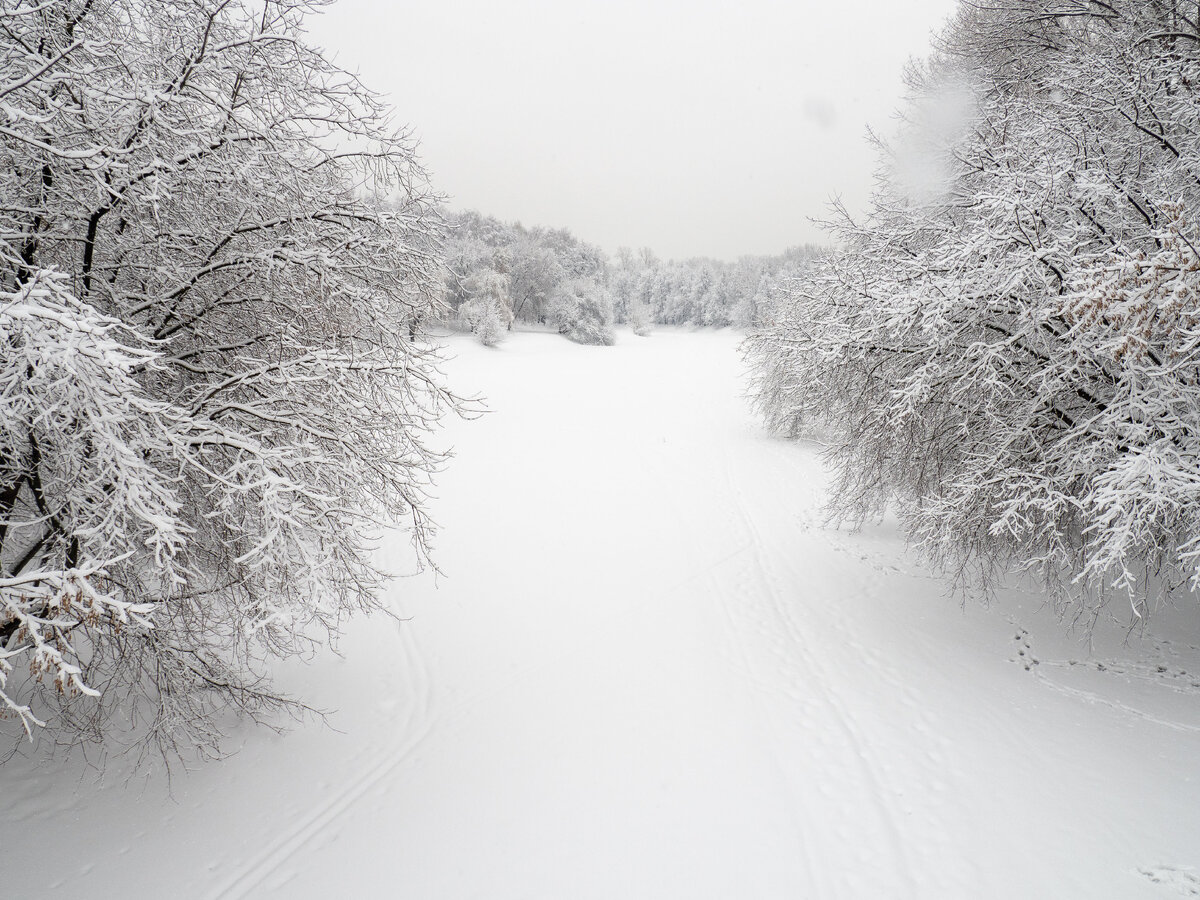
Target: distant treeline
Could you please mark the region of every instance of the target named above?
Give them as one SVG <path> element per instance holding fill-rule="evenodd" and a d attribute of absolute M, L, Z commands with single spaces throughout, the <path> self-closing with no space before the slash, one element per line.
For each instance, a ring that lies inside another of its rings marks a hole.
<path fill-rule="evenodd" d="M 819 252 L 812 246 L 796 247 L 776 256 L 747 256 L 730 263 L 704 258 L 664 262 L 648 250 L 621 249 L 613 259 L 598 247 L 579 240 L 569 230 L 509 224 L 471 210 L 449 215 L 450 231 L 446 244 L 446 324 L 472 331 L 486 345 L 497 343 L 515 324 L 546 327 L 583 344 L 612 344 L 614 325 L 629 325 L 637 334 L 648 334 L 653 325 L 732 326 L 747 327 L 763 321 L 780 283 L 799 274 Z"/>

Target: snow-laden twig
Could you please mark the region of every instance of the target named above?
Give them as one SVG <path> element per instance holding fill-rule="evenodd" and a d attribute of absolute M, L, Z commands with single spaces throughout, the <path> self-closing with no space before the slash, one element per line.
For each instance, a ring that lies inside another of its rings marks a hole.
<path fill-rule="evenodd" d="M 992 585 L 1010 567 L 1040 575 L 1067 612 L 1087 621 L 1113 596 L 1125 597 L 1136 619 L 1184 582 L 1200 588 L 1200 153 L 1200 45 L 1147 40 L 1169 30 L 1170 7 L 1132 1 L 1064 9 L 1047 2 L 964 9 L 943 34 L 933 59 L 910 72 L 911 99 L 900 136 L 882 155 L 880 186 L 863 221 L 839 211 L 831 226 L 841 247 L 779 301 L 774 321 L 748 343 L 758 374 L 757 399 L 771 426 L 790 434 L 821 428 L 838 475 L 830 512 L 857 523 L 895 502 L 915 544 L 964 584 Z"/>

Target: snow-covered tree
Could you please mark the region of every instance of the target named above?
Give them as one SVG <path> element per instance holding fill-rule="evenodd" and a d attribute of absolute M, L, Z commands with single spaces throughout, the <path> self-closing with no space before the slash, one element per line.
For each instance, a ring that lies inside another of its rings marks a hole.
<path fill-rule="evenodd" d="M 482 297 L 483 285 L 495 285 L 486 272 L 500 272 L 504 278 L 503 290 L 492 293 L 503 300 L 495 304 L 496 319 L 508 330 L 516 323 L 549 327 L 581 343 L 612 343 L 612 315 L 607 260 L 602 251 L 580 241 L 565 229 L 526 228 L 518 224 L 507 224 L 472 211 L 454 215 L 446 259 L 450 270 L 446 301 L 452 312 L 452 323 L 481 335 L 476 323 L 483 321 L 490 302 L 471 300 L 472 295 Z"/>
<path fill-rule="evenodd" d="M 895 500 L 916 545 L 961 579 L 992 584 L 1009 566 L 1037 573 L 1067 610 L 1088 619 L 1115 595 L 1126 598 L 1140 617 L 1177 584 L 1195 586 L 1200 564 L 1200 400 L 1199 383 L 1200 247 L 1200 46 L 1194 7 L 1143 0 L 1036 2 L 993 6 L 964 5 L 927 65 L 913 68 L 904 127 L 886 152 L 870 215 L 858 222 L 843 213 L 833 227 L 842 246 L 776 302 L 771 324 L 750 343 L 759 368 L 759 401 L 773 426 L 791 434 L 812 426 L 826 432 L 838 476 L 833 512 L 859 522 Z"/>
<path fill-rule="evenodd" d="M 462 308 L 461 315 L 481 343 L 486 346 L 493 346 L 503 339 L 513 320 L 508 275 L 497 268 L 485 267 L 477 270 L 468 277 L 465 290 L 469 300 Z"/>
<path fill-rule="evenodd" d="M 511 284 L 514 318 L 526 322 L 544 323 L 553 298 L 559 286 L 566 276 L 564 268 L 553 250 L 539 243 L 533 235 L 524 235 L 512 245 L 512 259 Z"/>
<path fill-rule="evenodd" d="M 812 247 L 794 248 L 776 257 L 746 257 L 730 263 L 704 258 L 664 263 L 646 248 L 636 254 L 623 248 L 612 261 L 600 249 L 579 240 L 567 230 L 507 224 L 470 210 L 451 216 L 451 234 L 446 246 L 446 324 L 479 333 L 475 323 L 481 319 L 485 305 L 470 302 L 475 275 L 492 269 L 506 275 L 509 314 L 500 313 L 497 318 L 509 325 L 547 326 L 581 343 L 612 343 L 612 325 L 628 324 L 639 334 L 648 334 L 653 323 L 702 327 L 746 326 L 757 316 L 756 295 L 803 268 L 816 252 Z M 498 255 L 506 262 L 497 267 Z"/>
<path fill-rule="evenodd" d="M 628 302 L 626 320 L 635 334 L 641 336 L 648 336 L 652 329 L 652 321 L 649 309 L 641 298 L 635 294 L 631 296 Z"/>
<path fill-rule="evenodd" d="M 408 324 L 434 311 L 440 287 L 440 220 L 408 138 L 391 130 L 381 101 L 304 42 L 303 16 L 319 3 L 292 0 L 2 0 L 0 17 L 0 338 L 6 349 L 0 374 L 0 701 L 27 731 L 44 721 L 66 734 L 101 736 L 118 710 L 137 735 L 163 747 L 217 749 L 217 717 L 230 708 L 254 715 L 288 704 L 265 681 L 264 659 L 300 653 L 337 631 L 347 612 L 379 608 L 370 536 L 382 524 L 407 518 L 418 557 L 424 559 L 429 533 L 422 492 L 438 460 L 421 439 L 452 400 L 437 381 L 430 349 L 409 340 Z"/>
<path fill-rule="evenodd" d="M 614 344 L 612 302 L 611 297 L 603 284 L 594 280 L 585 278 L 573 278 L 562 283 L 556 293 L 548 315 L 548 321 L 555 325 L 559 333 L 578 343 L 587 344 L 609 345 Z"/>

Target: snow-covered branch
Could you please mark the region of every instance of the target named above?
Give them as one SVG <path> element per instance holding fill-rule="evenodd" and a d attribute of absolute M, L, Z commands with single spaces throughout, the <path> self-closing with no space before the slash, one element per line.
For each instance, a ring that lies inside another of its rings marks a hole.
<path fill-rule="evenodd" d="M 228 705 L 252 714 L 286 703 L 262 681 L 267 657 L 304 651 L 352 610 L 374 610 L 383 574 L 372 564 L 367 533 L 406 520 L 418 559 L 427 560 L 432 528 L 423 508 L 426 485 L 441 461 L 423 439 L 456 400 L 440 385 L 435 350 L 411 338 L 406 325 L 439 309 L 441 218 L 408 136 L 391 130 L 383 102 L 305 43 L 302 22 L 312 3 L 299 0 L 68 0 L 34 7 L 5 3 L 0 12 L 8 37 L 0 46 L 0 375 L 0 701 L 29 729 L 41 720 L 80 734 L 101 735 L 116 708 L 164 747 L 215 746 L 215 715 Z"/>
<path fill-rule="evenodd" d="M 860 522 L 895 501 L 917 546 L 962 581 L 992 584 L 1010 566 L 1036 572 L 1074 615 L 1093 616 L 1113 595 L 1125 598 L 1139 617 L 1182 582 L 1197 586 L 1200 572 L 1200 343 L 1200 264 L 1197 208 L 1200 203 L 1200 48 L 1195 41 L 1165 42 L 1172 23 L 1170 5 L 1130 0 L 1101 5 L 1037 3 L 963 8 L 927 65 L 913 69 L 904 128 L 884 154 L 879 187 L 866 221 L 841 214 L 832 226 L 841 248 L 795 285 L 750 347 L 759 372 L 758 400 L 771 425 L 790 435 L 819 429 L 839 474 L 833 514 Z"/>

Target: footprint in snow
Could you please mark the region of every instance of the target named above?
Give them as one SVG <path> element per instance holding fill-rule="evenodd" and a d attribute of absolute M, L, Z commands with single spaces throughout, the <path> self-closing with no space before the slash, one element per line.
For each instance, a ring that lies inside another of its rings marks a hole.
<path fill-rule="evenodd" d="M 1191 867 L 1163 866 L 1138 868 L 1138 873 L 1152 882 L 1171 888 L 1180 896 L 1187 897 L 1200 897 L 1200 879 Z"/>

